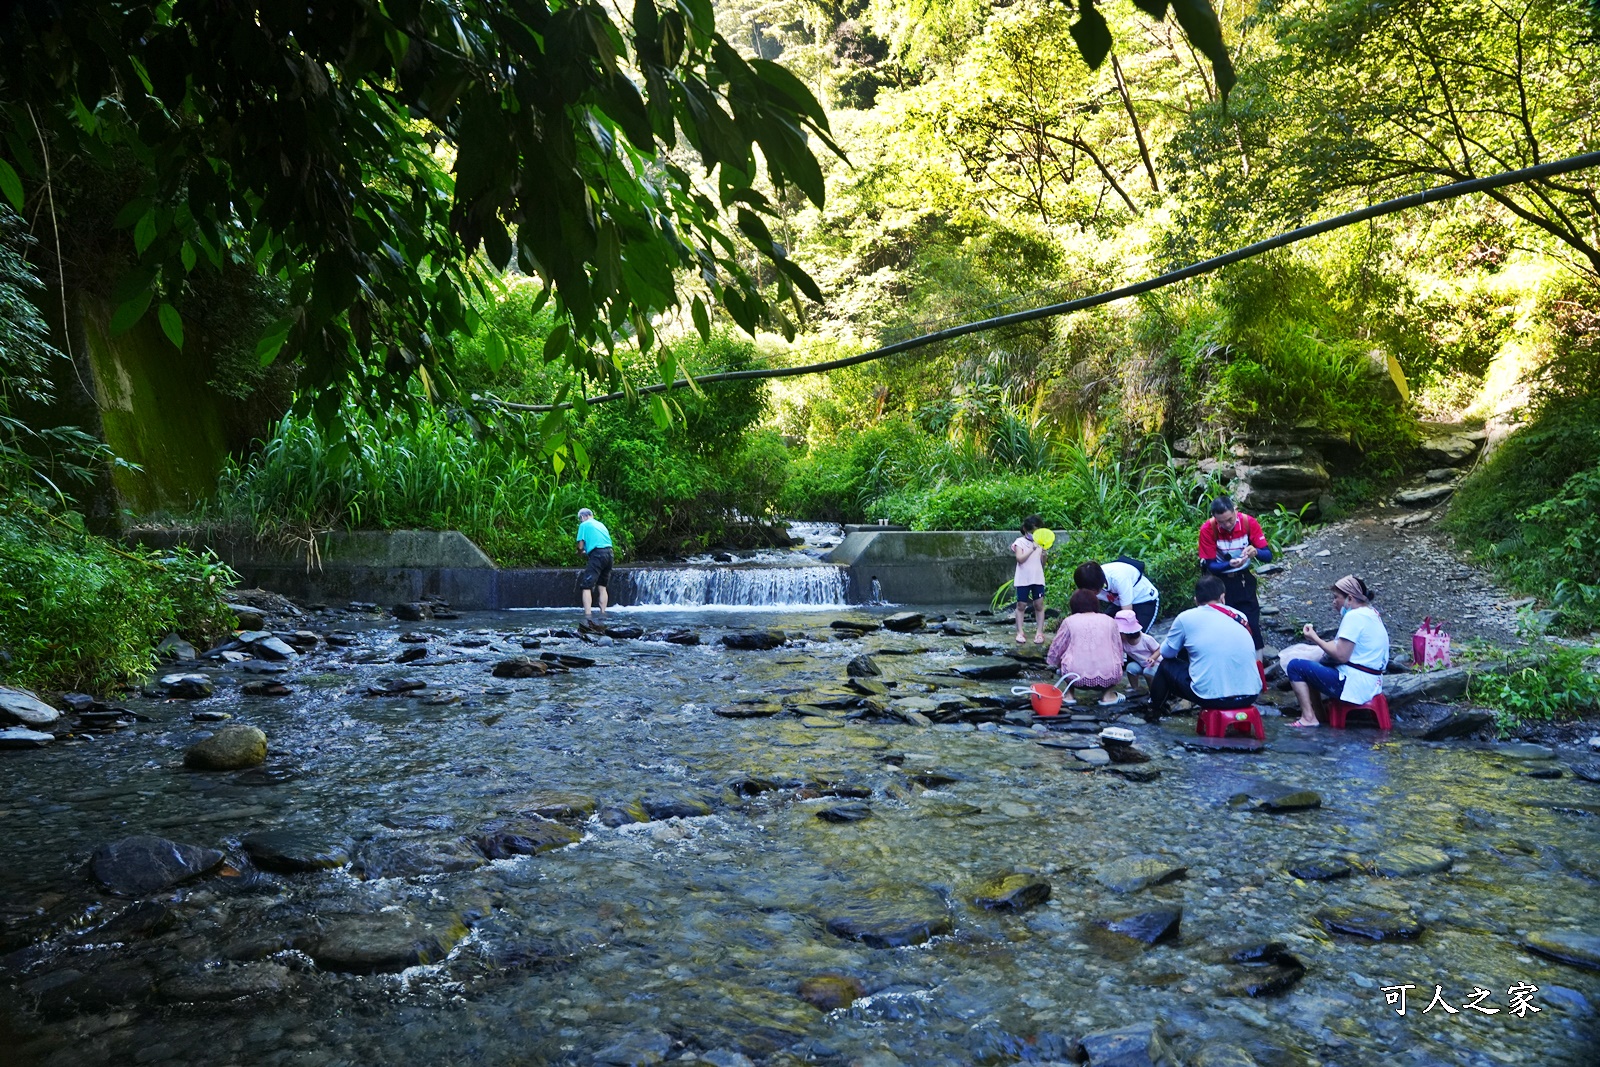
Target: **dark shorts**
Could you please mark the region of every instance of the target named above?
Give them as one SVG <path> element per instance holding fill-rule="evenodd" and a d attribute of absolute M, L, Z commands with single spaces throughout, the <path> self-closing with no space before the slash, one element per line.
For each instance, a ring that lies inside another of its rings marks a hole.
<path fill-rule="evenodd" d="M 1292 659 L 1285 665 L 1285 673 L 1291 682 L 1305 682 L 1316 688 L 1324 695 L 1336 699 L 1341 695 L 1344 682 L 1337 668 L 1324 665 L 1316 661 L 1305 659 Z"/>
<path fill-rule="evenodd" d="M 1015 586 L 1016 600 L 1020 603 L 1032 603 L 1043 599 L 1046 587 L 1042 585 Z"/>
<path fill-rule="evenodd" d="M 611 548 L 599 548 L 588 553 L 586 566 L 579 580 L 579 586 L 583 589 L 592 589 L 596 587 L 608 587 L 615 554 Z"/>

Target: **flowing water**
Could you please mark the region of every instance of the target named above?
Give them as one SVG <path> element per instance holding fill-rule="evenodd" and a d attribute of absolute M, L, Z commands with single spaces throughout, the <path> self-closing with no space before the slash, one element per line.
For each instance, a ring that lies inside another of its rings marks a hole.
<path fill-rule="evenodd" d="M 1539 804 L 1600 801 L 1600 788 L 1570 776 L 1543 781 L 1505 750 L 1324 730 L 1303 738 L 1271 718 L 1261 755 L 1190 752 L 1191 719 L 1133 727 L 1159 778 L 1133 782 L 1040 743 L 1070 736 L 1009 723 L 902 725 L 841 709 L 733 720 L 711 710 L 741 701 L 822 701 L 839 690 L 850 658 L 871 651 L 896 695 L 1008 699 L 1012 682 L 964 682 L 947 672 L 968 657 L 958 636 L 829 631 L 834 612 L 649 612 L 630 621 L 701 632 L 698 648 L 637 639 L 596 646 L 542 632 L 577 622 L 573 612 L 524 612 L 409 625 L 318 619 L 322 630 L 360 630 L 353 648 L 320 648 L 289 668 L 290 697 L 240 697 L 246 674 L 216 671 L 217 695 L 197 702 L 128 700 L 148 720 L 122 732 L 2 756 L 4 976 L 15 988 L 0 1011 L 7 1064 L 556 1064 L 639 1063 L 1002 1064 L 1066 1060 L 1075 1037 L 1147 1020 L 1162 1025 L 1179 1061 L 1276 1065 L 1594 1065 L 1599 975 L 1532 954 L 1520 942 L 1532 930 L 1600 930 L 1600 819 Z M 96 846 L 135 833 L 227 849 L 229 868 L 157 894 L 166 918 L 137 936 L 93 931 L 126 906 L 95 887 L 81 869 Z M 598 816 L 567 818 L 582 838 L 557 850 L 486 863 L 464 844 L 552 798 L 572 793 L 607 806 L 703 801 L 712 814 L 609 826 Z M 315 965 L 315 937 L 354 923 L 380 942 L 426 926 L 449 954 L 399 973 L 351 974 Z M 184 771 L 183 750 L 211 727 L 191 715 L 223 710 L 269 735 L 268 763 L 248 772 Z M 272 828 L 350 849 L 354 865 L 313 873 L 271 874 L 253 869 L 238 846 L 243 835 Z M 1428 928 L 1418 940 L 1374 942 L 1330 936 L 1315 915 L 1329 905 L 1409 911 Z M 1278 940 L 1308 971 L 1286 994 L 1251 999 L 1231 950 Z M 951 931 L 907 948 L 873 948 L 829 932 L 838 917 L 925 919 Z M 972 904 L 982 881 L 1012 870 L 1041 875 L 1053 888 L 1048 902 L 1013 915 Z M 1105 864 L 1137 854 L 1162 855 L 1187 875 L 1134 892 L 1115 893 L 1095 877 Z M 1150 947 L 1105 936 L 1095 921 L 1181 906 L 1180 938 Z M 1445 849 L 1451 869 L 1383 879 L 1358 868 L 1401 844 Z M 585 654 L 600 663 L 549 677 L 501 681 L 489 667 L 511 654 Z M 842 975 L 865 995 L 826 1013 L 797 996 L 802 982 Z M 781 626 L 792 640 L 772 652 L 729 651 L 716 640 L 732 628 Z M 1342 881 L 1302 882 L 1285 869 L 1308 856 L 1358 864 Z M 1270 815 L 1239 799 L 1314 789 L 1321 808 Z M 396 666 L 402 628 L 431 634 L 424 661 Z M 366 696 L 367 686 L 395 677 L 427 681 L 419 696 Z M 817 813 L 846 803 L 867 806 L 865 821 L 829 823 Z M 1533 985 L 1535 1012 L 1513 1013 L 1508 988 Z M 1493 1016 L 1462 1006 L 1475 986 L 1489 991 Z M 1413 985 L 1403 1018 L 1382 989 Z M 1436 984 L 1458 1013 L 1425 1012 Z M 405 861 L 418 873 L 368 879 Z"/>

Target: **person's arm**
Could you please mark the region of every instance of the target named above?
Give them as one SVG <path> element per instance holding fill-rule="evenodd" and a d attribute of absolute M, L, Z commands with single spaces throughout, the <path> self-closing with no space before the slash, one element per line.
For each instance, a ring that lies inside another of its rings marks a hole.
<path fill-rule="evenodd" d="M 1039 550 L 1037 546 L 1030 543 L 1024 539 L 1020 538 L 1011 545 L 1014 557 L 1019 565 L 1024 563 Z"/>
<path fill-rule="evenodd" d="M 1200 562 L 1207 572 L 1219 575 L 1227 573 L 1233 566 L 1232 561 L 1219 557 L 1217 546 L 1215 525 L 1213 520 L 1207 520 L 1202 524 L 1198 539 L 1198 554 Z"/>
<path fill-rule="evenodd" d="M 1164 641 L 1157 654 L 1165 659 L 1180 655 L 1183 649 L 1185 638 L 1181 619 L 1175 619 L 1172 624 Z"/>
<path fill-rule="evenodd" d="M 1047 666 L 1053 669 L 1059 669 L 1061 661 L 1071 643 L 1071 632 L 1064 617 L 1047 653 L 1046 660 Z"/>
<path fill-rule="evenodd" d="M 1317 633 L 1313 625 L 1308 623 L 1303 626 L 1303 634 L 1307 640 L 1315 644 L 1326 654 L 1340 664 L 1348 663 L 1354 649 L 1354 643 L 1350 639 L 1336 636 L 1333 641 L 1324 640 Z"/>
<path fill-rule="evenodd" d="M 1271 561 L 1273 557 L 1273 552 L 1258 521 L 1253 517 L 1249 517 L 1249 546 L 1251 550 L 1250 555 L 1259 562 L 1265 563 Z"/>

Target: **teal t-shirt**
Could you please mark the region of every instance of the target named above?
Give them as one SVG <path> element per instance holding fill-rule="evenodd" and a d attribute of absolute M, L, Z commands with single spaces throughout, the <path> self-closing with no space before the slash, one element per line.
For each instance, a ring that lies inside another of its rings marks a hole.
<path fill-rule="evenodd" d="M 605 525 L 596 519 L 591 518 L 580 524 L 577 531 L 576 540 L 583 542 L 585 553 L 601 548 L 613 548 L 613 542 Z"/>

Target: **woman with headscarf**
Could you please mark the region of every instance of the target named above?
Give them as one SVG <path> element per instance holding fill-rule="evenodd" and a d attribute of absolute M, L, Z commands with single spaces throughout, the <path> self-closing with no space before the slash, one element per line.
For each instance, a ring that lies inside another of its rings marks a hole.
<path fill-rule="evenodd" d="M 1320 637 L 1310 622 L 1303 627 L 1304 638 L 1324 650 L 1322 661 L 1291 659 L 1284 668 L 1300 705 L 1300 718 L 1289 725 L 1297 727 L 1318 727 L 1322 697 L 1336 698 L 1351 704 L 1365 704 L 1382 691 L 1382 676 L 1389 659 L 1389 636 L 1378 613 L 1371 603 L 1375 593 L 1357 576 L 1346 575 L 1332 585 L 1334 605 L 1341 615 L 1338 631 L 1331 642 Z"/>

